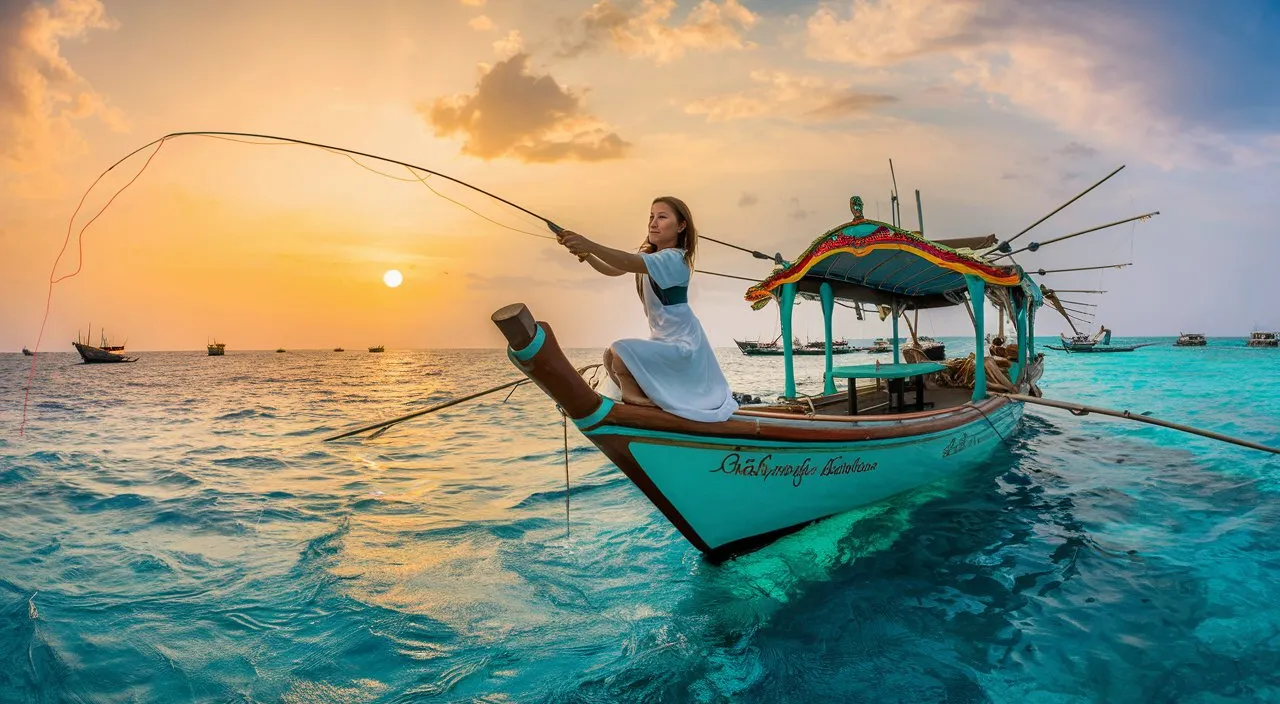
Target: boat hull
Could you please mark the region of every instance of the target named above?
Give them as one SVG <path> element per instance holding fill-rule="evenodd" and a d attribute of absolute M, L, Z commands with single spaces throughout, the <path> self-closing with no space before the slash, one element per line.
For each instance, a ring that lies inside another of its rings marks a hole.
<path fill-rule="evenodd" d="M 783 349 L 779 348 L 741 348 L 744 355 L 751 356 L 783 356 L 785 353 Z M 823 356 L 826 354 L 825 349 L 801 348 L 796 348 L 791 352 L 795 356 Z M 839 355 L 861 351 L 853 348 L 833 348 L 832 355 Z"/>
<path fill-rule="evenodd" d="M 136 362 L 138 358 L 123 355 L 107 351 L 106 350 L 77 342 L 72 342 L 73 345 L 82 358 L 85 363 L 121 363 Z"/>
<path fill-rule="evenodd" d="M 606 424 L 583 433 L 623 471 L 691 542 L 715 561 L 750 551 L 823 518 L 864 506 L 984 464 L 1004 439 L 1015 431 L 1023 413 L 1021 403 L 1007 402 L 986 413 L 957 412 L 952 424 L 934 416 L 899 422 L 899 426 L 914 423 L 924 428 L 951 425 L 941 430 L 881 439 L 820 441 L 768 440 L 660 431 Z M 872 434 L 878 425 L 889 425 L 895 421 L 845 423 L 849 430 L 862 425 Z M 802 426 L 806 421 L 777 421 L 780 425 Z M 767 421 L 740 414 L 733 420 Z M 808 420 L 810 426 L 834 424 Z"/>

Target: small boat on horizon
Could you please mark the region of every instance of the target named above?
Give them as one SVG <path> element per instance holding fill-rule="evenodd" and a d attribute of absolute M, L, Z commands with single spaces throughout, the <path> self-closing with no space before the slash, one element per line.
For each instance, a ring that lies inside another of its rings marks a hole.
<path fill-rule="evenodd" d="M 31 350 L 24 346 L 21 351 L 24 356 L 34 356 L 35 353 L 31 351 Z"/>
<path fill-rule="evenodd" d="M 101 339 L 99 346 L 92 346 L 89 342 L 91 332 L 82 340 L 77 336 L 77 340 L 72 343 L 85 364 L 98 363 L 123 363 L 136 362 L 138 358 L 119 354 L 125 350 L 125 345 L 113 345 L 108 341 L 104 330 L 100 330 Z"/>
<path fill-rule="evenodd" d="M 274 351 L 277 353 L 285 353 L 287 349 L 283 348 L 278 348 Z"/>
<path fill-rule="evenodd" d="M 1246 344 L 1246 346 L 1254 348 L 1275 348 L 1280 347 L 1280 333 L 1255 331 L 1251 334 L 1250 338 Z"/>
<path fill-rule="evenodd" d="M 373 353 L 382 353 L 385 351 L 385 347 L 382 345 L 377 346 L 371 346 L 368 348 L 368 352 Z"/>
<path fill-rule="evenodd" d="M 1174 346 L 1182 346 L 1186 347 L 1193 346 L 1207 346 L 1207 341 L 1204 335 L 1199 333 L 1180 333 L 1178 339 L 1174 342 Z"/>
<path fill-rule="evenodd" d="M 344 348 L 340 347 L 333 348 L 333 352 L 345 352 Z"/>
<path fill-rule="evenodd" d="M 225 343 L 220 343 L 215 340 L 207 345 L 207 356 L 225 356 Z"/>

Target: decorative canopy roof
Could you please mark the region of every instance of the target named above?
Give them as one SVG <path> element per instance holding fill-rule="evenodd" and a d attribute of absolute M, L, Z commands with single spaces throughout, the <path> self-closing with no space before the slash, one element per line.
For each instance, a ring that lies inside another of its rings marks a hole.
<path fill-rule="evenodd" d="M 861 199 L 856 196 L 849 200 L 854 219 L 820 236 L 790 265 L 775 272 L 762 282 L 748 289 L 745 297 L 756 308 L 763 306 L 778 287 L 793 282 L 802 294 L 816 294 L 822 283 L 830 283 L 838 299 L 880 304 L 896 299 L 918 309 L 960 304 L 967 295 L 966 276 L 976 276 L 992 286 L 1022 287 L 1024 275 L 1018 266 L 997 266 L 978 257 L 969 250 L 958 250 L 928 239 L 917 233 L 863 217 Z"/>

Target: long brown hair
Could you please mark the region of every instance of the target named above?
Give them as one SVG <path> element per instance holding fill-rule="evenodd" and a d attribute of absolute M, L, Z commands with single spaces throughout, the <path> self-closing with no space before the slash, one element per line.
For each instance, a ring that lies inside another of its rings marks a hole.
<path fill-rule="evenodd" d="M 654 199 L 651 205 L 659 203 L 663 203 L 670 207 L 676 215 L 678 226 L 683 224 L 684 228 L 678 235 L 675 247 L 685 250 L 684 258 L 692 276 L 698 240 L 697 230 L 693 220 L 691 211 L 685 202 L 675 196 L 659 196 Z M 639 252 L 650 253 L 657 251 L 646 235 L 645 242 L 639 247 Z M 641 284 L 641 274 L 636 274 L 636 280 L 637 294 L 644 300 L 643 290 Z"/>

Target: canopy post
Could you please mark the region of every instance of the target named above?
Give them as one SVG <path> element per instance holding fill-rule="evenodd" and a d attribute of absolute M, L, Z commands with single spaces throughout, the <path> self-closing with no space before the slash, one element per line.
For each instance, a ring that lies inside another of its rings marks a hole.
<path fill-rule="evenodd" d="M 1032 306 L 1034 305 L 1032 301 L 1028 301 L 1027 306 L 1028 310 L 1026 315 L 1027 325 L 1026 341 L 1027 343 L 1027 352 L 1025 358 L 1029 363 L 1035 359 L 1034 348 L 1034 323 L 1035 315 Z"/>
<path fill-rule="evenodd" d="M 833 362 L 833 341 L 832 320 L 834 305 L 834 292 L 830 283 L 825 281 L 820 286 L 821 303 L 824 317 L 825 341 L 825 357 L 824 394 L 836 394 L 836 386 L 832 376 Z"/>
<path fill-rule="evenodd" d="M 985 368 L 984 312 L 985 288 L 985 281 L 979 277 L 971 275 L 965 275 L 967 285 L 972 305 L 972 310 L 974 318 L 976 348 L 975 353 L 974 392 L 971 400 L 975 403 L 985 398 L 987 394 L 987 388 Z"/>
<path fill-rule="evenodd" d="M 792 330 L 792 316 L 797 286 L 793 283 L 783 284 L 780 299 L 780 316 L 783 341 L 785 378 L 784 387 L 784 393 L 787 398 L 795 398 L 796 392 L 794 376 Z"/>
<path fill-rule="evenodd" d="M 893 342 L 893 364 L 900 364 L 899 321 L 898 323 L 899 311 L 898 299 L 894 296 L 892 300 L 893 320 L 892 326 Z"/>
<path fill-rule="evenodd" d="M 1020 295 L 1013 301 L 1015 317 L 1013 321 L 1016 329 L 1018 355 L 1010 371 L 1010 378 L 1016 383 L 1022 370 L 1026 366 L 1027 354 L 1027 310 L 1030 304 L 1026 297 Z"/>

